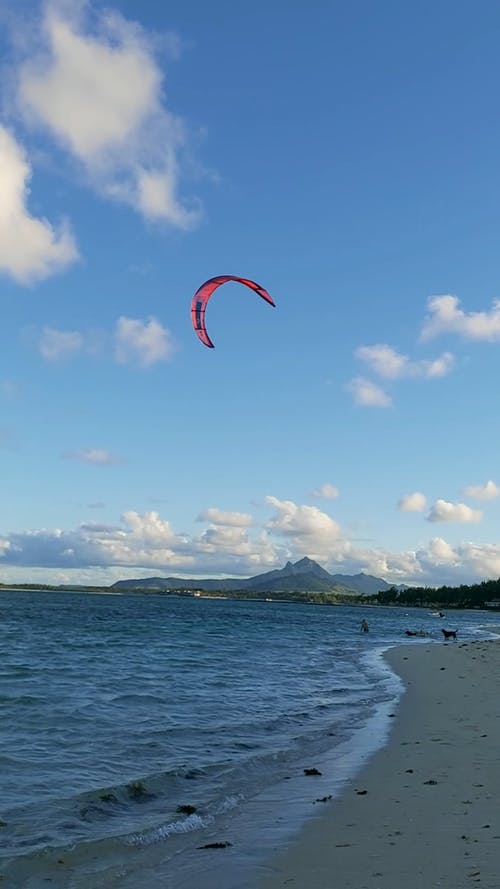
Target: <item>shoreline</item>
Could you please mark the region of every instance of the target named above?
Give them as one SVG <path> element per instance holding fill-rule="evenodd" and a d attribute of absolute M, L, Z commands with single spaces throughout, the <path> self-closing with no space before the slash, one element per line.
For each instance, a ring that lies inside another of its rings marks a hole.
<path fill-rule="evenodd" d="M 387 744 L 375 753 L 351 782 L 296 837 L 260 868 L 256 889 L 329 889 L 334 885 L 347 889 L 401 889 L 404 880 L 405 889 L 462 889 L 478 882 L 483 889 L 497 889 L 500 866 L 500 775 L 497 762 L 500 737 L 500 713 L 497 676 L 500 670 L 500 646 L 496 639 L 442 644 L 412 643 L 387 650 L 384 657 L 403 682 L 406 689 L 394 713 L 392 730 Z"/>

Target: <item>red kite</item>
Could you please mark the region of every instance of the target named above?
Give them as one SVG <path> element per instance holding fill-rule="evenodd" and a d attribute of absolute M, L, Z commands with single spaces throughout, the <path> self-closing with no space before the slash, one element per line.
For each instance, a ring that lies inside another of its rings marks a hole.
<path fill-rule="evenodd" d="M 215 348 L 208 334 L 205 325 L 205 313 L 207 304 L 214 291 L 221 285 L 229 281 L 236 281 L 248 287 L 259 295 L 274 307 L 275 303 L 267 291 L 255 282 L 245 278 L 229 275 L 224 275 L 211 278 L 201 285 L 194 295 L 191 304 L 191 314 L 193 326 L 196 333 L 203 344 L 210 348 Z"/>

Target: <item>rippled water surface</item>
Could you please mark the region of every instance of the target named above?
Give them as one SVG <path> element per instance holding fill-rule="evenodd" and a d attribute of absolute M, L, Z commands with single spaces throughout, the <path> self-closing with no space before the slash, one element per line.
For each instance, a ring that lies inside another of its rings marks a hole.
<path fill-rule="evenodd" d="M 165 596 L 123 596 L 3 590 L 0 594 L 0 707 L 0 763 L 3 777 L 0 809 L 3 870 L 14 886 L 34 887 L 47 862 L 73 860 L 71 875 L 60 886 L 104 887 L 108 865 L 116 868 L 125 849 L 154 845 L 189 852 L 187 840 L 232 811 L 238 811 L 262 789 L 285 779 L 300 762 L 339 744 L 363 726 L 379 705 L 394 696 L 394 684 L 375 654 L 389 645 L 405 641 L 404 629 L 422 629 L 438 642 L 443 622 L 424 611 L 383 608 L 332 607 Z M 458 627 L 460 638 L 487 636 L 499 617 L 485 612 L 455 612 L 447 624 Z M 369 619 L 370 634 L 358 632 L 363 615 Z M 89 877 L 88 860 L 102 862 L 102 875 L 96 864 Z"/>

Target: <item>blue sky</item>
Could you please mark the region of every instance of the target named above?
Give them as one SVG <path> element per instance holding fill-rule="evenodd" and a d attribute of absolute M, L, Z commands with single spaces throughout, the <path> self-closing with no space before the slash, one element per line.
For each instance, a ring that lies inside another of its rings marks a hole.
<path fill-rule="evenodd" d="M 197 2 L 22 0 L 1 11 L 0 226 L 1 333 L 0 396 L 0 580 L 105 584 L 131 575 L 249 576 L 310 555 L 332 572 L 376 574 L 390 581 L 432 585 L 476 581 L 500 576 L 500 418 L 497 401 L 500 336 L 500 73 L 498 4 L 362 2 Z M 277 305 L 273 308 L 238 284 L 226 284 L 211 300 L 205 317 L 215 350 L 202 346 L 191 328 L 190 298 L 202 281 L 219 274 L 244 275 L 267 287 Z"/>

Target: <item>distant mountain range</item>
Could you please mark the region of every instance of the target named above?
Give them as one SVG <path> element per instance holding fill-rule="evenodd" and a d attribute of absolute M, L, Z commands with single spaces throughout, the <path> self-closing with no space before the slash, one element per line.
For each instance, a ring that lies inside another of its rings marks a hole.
<path fill-rule="evenodd" d="M 122 580 L 114 583 L 111 588 L 115 590 L 138 590 L 143 589 L 163 591 L 170 591 L 192 589 L 204 592 L 247 590 L 255 593 L 290 592 L 334 592 L 346 594 L 374 595 L 395 586 L 382 579 L 367 574 L 361 573 L 355 575 L 331 574 L 310 558 L 306 557 L 293 564 L 289 561 L 282 569 L 278 569 L 249 578 L 201 579 L 170 577 L 158 577 Z M 406 585 L 399 585 L 397 589 L 406 589 Z"/>

